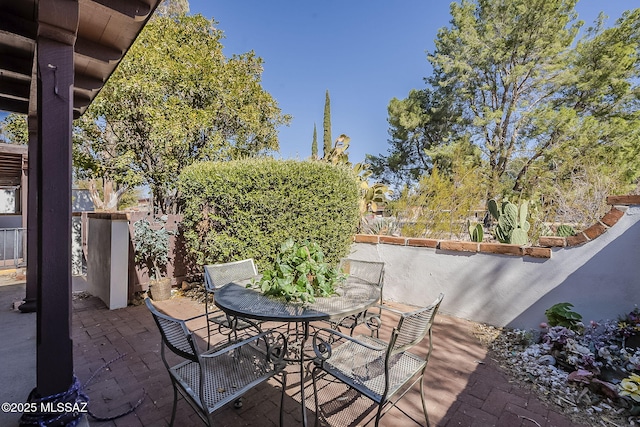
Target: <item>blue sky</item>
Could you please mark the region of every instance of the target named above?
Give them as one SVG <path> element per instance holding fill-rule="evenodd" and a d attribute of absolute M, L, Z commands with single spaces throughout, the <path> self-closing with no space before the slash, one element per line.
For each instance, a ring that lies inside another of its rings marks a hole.
<path fill-rule="evenodd" d="M 432 51 L 438 29 L 449 24 L 449 1 L 439 0 L 328 0 L 322 1 L 266 0 L 190 0 L 190 11 L 216 20 L 226 36 L 222 42 L 227 56 L 252 50 L 264 60 L 263 87 L 277 100 L 282 111 L 293 116 L 292 125 L 279 129 L 280 157 L 305 159 L 310 156 L 314 122 L 317 126 L 319 146 L 322 147 L 322 128 L 325 91 L 329 89 L 331 102 L 332 135 L 334 140 L 343 133 L 351 137 L 350 160 L 354 163 L 364 160 L 365 154 L 386 153 L 388 148 L 387 106 L 392 97 L 405 98 L 410 90 L 424 87 L 423 78 L 431 73 L 425 51 Z M 607 24 L 614 24 L 624 10 L 640 7 L 638 0 L 580 0 L 576 8 L 579 18 L 590 24 L 601 10 L 609 17 Z"/>

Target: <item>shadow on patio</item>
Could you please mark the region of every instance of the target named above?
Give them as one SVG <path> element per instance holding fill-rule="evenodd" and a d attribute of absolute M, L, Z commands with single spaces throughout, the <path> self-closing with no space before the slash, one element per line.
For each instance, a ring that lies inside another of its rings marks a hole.
<path fill-rule="evenodd" d="M 141 400 L 138 406 L 129 414 L 111 421 L 99 421 L 89 416 L 90 426 L 168 426 L 173 396 L 171 383 L 160 357 L 160 334 L 145 306 L 133 306 L 111 311 L 96 297 L 73 298 L 73 331 L 75 371 L 90 399 L 90 410 L 95 416 L 107 418 L 128 411 Z M 472 332 L 473 323 L 439 313 L 434 326 L 434 349 L 426 374 L 427 405 L 432 426 L 577 426 L 563 416 L 551 410 L 527 391 L 512 385 L 487 356 L 486 350 Z M 242 409 L 226 408 L 217 413 L 214 419 L 221 426 L 278 426 L 279 391 L 273 381 L 256 388 L 246 395 Z M 418 425 L 410 419 L 420 420 L 423 416 L 417 384 L 399 404 L 403 412 L 394 407 L 381 421 L 381 426 Z M 285 426 L 301 426 L 299 375 L 296 366 L 290 366 L 288 379 Z M 175 297 L 169 300 L 156 302 L 158 308 L 175 317 L 186 318 L 204 312 L 203 305 L 184 297 Z M 185 401 L 179 401 L 175 426 L 199 426 L 203 424 Z M 309 424 L 314 423 L 312 386 L 309 375 L 306 387 Z M 33 316 L 15 313 L 16 319 L 34 323 Z M 28 358 L 36 356 L 5 352 L 3 357 Z M 388 336 L 390 319 L 382 319 L 386 327 L 381 334 L 382 339 Z M 3 328 L 0 337 L 6 343 L 4 335 L 12 333 L 11 328 Z M 364 419 L 362 425 L 371 419 L 375 412 L 370 412 Z M 200 336 L 206 335 L 206 328 L 197 331 Z M 205 325 L 189 325 L 197 329 Z M 2 360 L 4 366 L 11 360 Z M 19 289 L 24 293 L 24 284 Z"/>

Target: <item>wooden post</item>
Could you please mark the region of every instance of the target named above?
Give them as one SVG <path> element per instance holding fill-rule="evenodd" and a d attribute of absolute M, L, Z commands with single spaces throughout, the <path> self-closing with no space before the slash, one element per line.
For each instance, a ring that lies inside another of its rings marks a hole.
<path fill-rule="evenodd" d="M 38 260 L 40 257 L 39 243 L 37 234 L 38 222 L 37 198 L 38 180 L 38 159 L 39 155 L 38 134 L 38 121 L 36 116 L 29 115 L 28 120 L 29 135 L 28 154 L 28 167 L 26 179 L 22 178 L 23 186 L 23 192 L 27 189 L 27 197 L 22 200 L 27 200 L 26 209 L 22 211 L 23 225 L 27 229 L 26 242 L 26 256 L 27 268 L 26 293 L 24 303 L 19 306 L 19 310 L 24 313 L 37 311 L 37 303 L 38 285 L 37 281 L 38 275 Z"/>
<path fill-rule="evenodd" d="M 43 398 L 66 392 L 73 386 L 73 352 L 71 336 L 71 318 L 72 314 L 71 291 L 71 181 L 74 63 L 74 47 L 78 25 L 79 9 L 78 1 L 40 0 L 38 4 L 37 67 L 37 109 L 38 113 L 37 164 L 36 188 L 30 187 L 31 191 L 35 190 L 37 224 L 27 231 L 31 237 L 34 232 L 37 237 L 37 330 L 37 379 L 36 394 Z"/>

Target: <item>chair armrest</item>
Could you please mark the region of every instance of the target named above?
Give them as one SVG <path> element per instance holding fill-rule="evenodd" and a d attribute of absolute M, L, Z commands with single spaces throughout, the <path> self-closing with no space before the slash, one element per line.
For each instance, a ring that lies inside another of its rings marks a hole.
<path fill-rule="evenodd" d="M 379 304 L 375 306 L 374 307 L 387 311 L 400 315 L 405 314 L 405 312 L 400 310 L 396 309 L 380 304 Z"/>
<path fill-rule="evenodd" d="M 387 349 L 386 345 L 376 346 L 365 343 L 355 338 L 335 330 L 327 328 L 320 328 L 313 334 L 313 348 L 316 358 L 313 363 L 320 364 L 325 360 L 330 359 L 332 350 L 331 346 L 337 342 L 340 342 L 344 340 L 349 341 L 372 351 L 384 351 Z"/>
<path fill-rule="evenodd" d="M 201 356 L 204 359 L 215 358 L 221 355 L 232 351 L 238 348 L 254 343 L 258 345 L 260 340 L 264 340 L 264 351 L 267 359 L 277 365 L 280 364 L 284 364 L 284 359 L 287 349 L 287 339 L 283 333 L 275 330 L 267 330 L 251 337 L 224 347 L 220 349 L 214 349 L 209 352 L 202 353 Z"/>
<path fill-rule="evenodd" d="M 184 322 L 189 322 L 203 317 L 207 316 L 207 313 L 202 313 L 204 314 L 197 315 L 189 318 L 183 319 Z M 211 314 L 210 312 L 209 315 Z"/>

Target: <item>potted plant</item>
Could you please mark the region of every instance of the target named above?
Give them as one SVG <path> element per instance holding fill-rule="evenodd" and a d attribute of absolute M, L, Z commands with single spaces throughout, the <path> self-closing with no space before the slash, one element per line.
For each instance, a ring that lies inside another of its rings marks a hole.
<path fill-rule="evenodd" d="M 171 295 L 171 279 L 167 277 L 163 277 L 162 272 L 166 271 L 166 267 L 169 259 L 169 237 L 174 233 L 165 229 L 167 217 L 163 216 L 155 221 L 157 225 L 152 225 L 149 221 L 143 218 L 134 223 L 135 259 L 136 262 L 146 266 L 149 272 L 151 293 L 154 300 L 159 300 L 168 299 Z"/>
<path fill-rule="evenodd" d="M 261 278 L 258 282 L 263 293 L 268 296 L 281 297 L 288 301 L 299 301 L 305 303 L 313 302 L 316 297 L 324 297 L 333 295 L 338 284 L 344 281 L 346 276 L 325 262 L 323 253 L 318 243 L 305 243 L 299 244 L 289 239 L 282 244 L 279 252 L 271 268 L 264 270 Z"/>

